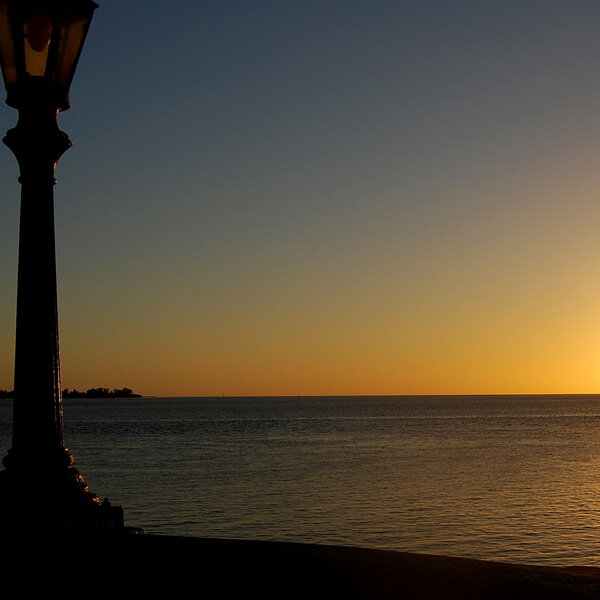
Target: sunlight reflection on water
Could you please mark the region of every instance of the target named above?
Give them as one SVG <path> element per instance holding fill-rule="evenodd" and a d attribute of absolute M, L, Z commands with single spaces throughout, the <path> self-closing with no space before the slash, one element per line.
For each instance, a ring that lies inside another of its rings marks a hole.
<path fill-rule="evenodd" d="M 595 398 L 309 398 L 65 400 L 66 440 L 92 490 L 124 506 L 127 522 L 155 533 L 215 537 L 269 539 L 343 544 L 531 563 L 600 565 L 597 553 L 600 508 L 597 479 L 600 472 L 600 400 Z M 5 450 L 10 446 L 10 401 L 1 401 L 0 441 Z"/>

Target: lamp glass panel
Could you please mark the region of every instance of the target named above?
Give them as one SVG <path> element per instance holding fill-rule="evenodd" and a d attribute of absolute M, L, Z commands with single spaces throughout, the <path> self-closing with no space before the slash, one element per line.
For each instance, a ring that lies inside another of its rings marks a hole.
<path fill-rule="evenodd" d="M 62 89 L 68 89 L 72 80 L 89 21 L 88 17 L 73 17 L 61 24 L 60 33 L 60 40 L 57 64 L 55 75 L 55 81 Z"/>
<path fill-rule="evenodd" d="M 17 78 L 17 74 L 14 48 L 14 44 L 9 17 L 8 6 L 8 1 L 0 1 L 0 60 L 2 64 L 2 68 L 5 84 L 8 85 L 15 82 Z"/>
<path fill-rule="evenodd" d="M 25 68 L 26 73 L 31 76 L 44 76 L 45 74 L 49 47 L 52 30 L 52 21 L 48 12 L 46 9 L 39 9 L 31 14 L 24 24 L 24 46 Z"/>

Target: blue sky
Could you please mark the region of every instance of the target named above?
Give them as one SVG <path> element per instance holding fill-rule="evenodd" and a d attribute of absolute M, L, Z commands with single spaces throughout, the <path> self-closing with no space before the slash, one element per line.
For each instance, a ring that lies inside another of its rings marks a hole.
<path fill-rule="evenodd" d="M 594 391 L 598 385 L 598 244 L 600 7 L 592 1 L 478 2 L 302 1 L 180 2 L 100 2 L 71 90 L 72 108 L 60 115 L 60 125 L 76 144 L 59 162 L 55 192 L 63 377 L 66 387 L 129 386 L 149 394 L 464 393 Z M 0 285 L 0 388 L 11 387 L 19 189 L 15 158 L 0 148 Z M 0 109 L 0 130 L 17 122 L 14 109 Z"/>

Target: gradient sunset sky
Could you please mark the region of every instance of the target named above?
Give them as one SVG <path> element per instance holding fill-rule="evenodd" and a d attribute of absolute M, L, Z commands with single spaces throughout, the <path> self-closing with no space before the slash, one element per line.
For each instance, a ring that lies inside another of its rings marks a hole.
<path fill-rule="evenodd" d="M 131 1 L 100 0 L 71 91 L 72 109 L 60 115 L 60 125 L 76 144 L 59 162 L 55 192 L 62 372 L 64 388 L 128 387 L 147 395 L 306 395 L 536 393 L 600 393 L 600 5 L 597 0 L 395 1 L 379 0 Z M 12 389 L 19 189 L 16 161 L 7 148 L 0 147 L 0 389 Z M 0 106 L 0 132 L 15 126 L 17 111 Z"/>

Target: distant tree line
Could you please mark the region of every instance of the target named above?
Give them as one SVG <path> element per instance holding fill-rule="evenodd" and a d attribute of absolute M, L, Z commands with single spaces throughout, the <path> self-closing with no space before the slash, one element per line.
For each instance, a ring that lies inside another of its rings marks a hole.
<path fill-rule="evenodd" d="M 84 392 L 82 392 L 76 389 L 70 390 L 68 388 L 63 390 L 63 397 L 68 398 L 124 398 L 141 397 L 141 395 L 134 393 L 132 389 L 125 387 L 112 389 L 99 387 L 101 388 L 91 388 Z M 12 398 L 15 391 L 0 390 L 0 398 Z"/>
<path fill-rule="evenodd" d="M 81 392 L 75 389 L 71 390 L 67 389 L 63 390 L 63 397 L 80 398 L 86 397 L 89 398 L 122 398 L 141 397 L 141 395 L 134 393 L 132 389 L 126 387 L 122 388 L 117 388 L 110 390 L 107 388 L 99 387 L 101 388 L 91 388 L 84 392 Z"/>

